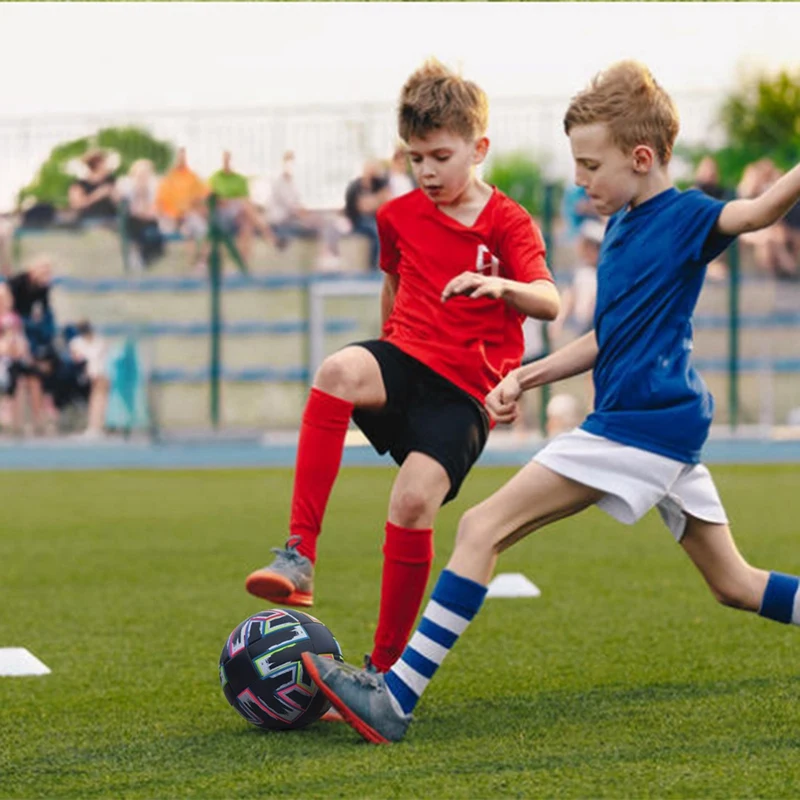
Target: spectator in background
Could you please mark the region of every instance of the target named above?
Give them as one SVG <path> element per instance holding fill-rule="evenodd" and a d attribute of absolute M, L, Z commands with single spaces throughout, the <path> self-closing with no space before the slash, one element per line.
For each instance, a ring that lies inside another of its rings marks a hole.
<path fill-rule="evenodd" d="M 182 147 L 178 149 L 174 165 L 161 180 L 156 195 L 156 208 L 161 229 L 165 234 L 180 233 L 188 242 L 190 263 L 201 269 L 205 268 L 209 250 L 207 239 L 208 228 L 206 199 L 209 192 L 208 186 L 188 165 L 186 148 Z"/>
<path fill-rule="evenodd" d="M 531 317 L 525 317 L 522 328 L 523 332 L 524 348 L 521 363 L 523 366 L 547 355 L 544 336 L 545 321 Z M 531 412 L 529 400 L 520 397 L 519 410 L 519 415 L 512 425 L 513 429 L 518 436 L 528 436 L 529 422 Z"/>
<path fill-rule="evenodd" d="M 275 241 L 271 230 L 259 216 L 249 197 L 249 184 L 247 178 L 231 169 L 231 152 L 223 151 L 223 167 L 213 174 L 209 180 L 210 189 L 216 195 L 218 204 L 218 222 L 223 233 L 236 237 L 237 248 L 244 259 L 248 260 L 252 252 L 253 232 L 257 232 L 267 241 Z"/>
<path fill-rule="evenodd" d="M 587 220 L 596 220 L 600 218 L 593 206 L 584 187 L 570 184 L 565 189 L 561 205 L 561 213 L 565 226 L 565 239 L 568 244 L 574 244 L 578 237 L 581 225 Z"/>
<path fill-rule="evenodd" d="M 34 360 L 41 351 L 51 344 L 55 333 L 55 320 L 50 304 L 50 290 L 52 279 L 52 262 L 48 256 L 39 256 L 32 260 L 25 270 L 9 278 L 2 288 L 10 296 L 11 309 L 21 318 Z"/>
<path fill-rule="evenodd" d="M 0 307 L 12 310 L 20 319 L 25 336 L 30 357 L 30 368 L 21 377 L 22 388 L 28 393 L 32 420 L 35 432 L 41 433 L 50 420 L 55 420 L 56 413 L 50 399 L 43 391 L 43 380 L 52 351 L 55 334 L 55 320 L 50 304 L 49 296 L 52 279 L 52 263 L 49 257 L 41 255 L 32 260 L 25 270 L 9 278 L 5 284 L 0 285 Z"/>
<path fill-rule="evenodd" d="M 97 148 L 92 148 L 81 159 L 86 171 L 83 177 L 75 181 L 70 187 L 68 193 L 68 200 L 70 208 L 77 212 L 78 220 L 82 222 L 90 221 L 111 222 L 116 220 L 117 212 L 117 195 L 115 187 L 115 177 L 109 163 L 109 158 L 106 152 Z"/>
<path fill-rule="evenodd" d="M 12 215 L 0 215 L 0 274 L 7 277 L 10 276 L 12 267 L 12 243 L 15 227 Z"/>
<path fill-rule="evenodd" d="M 605 224 L 595 219 L 587 219 L 581 224 L 576 243 L 577 262 L 571 273 L 570 285 L 561 292 L 561 307 L 557 318 L 550 326 L 554 339 L 559 339 L 566 325 L 573 325 L 576 336 L 582 336 L 593 328 L 597 289 L 597 270 L 600 248 L 604 235 Z"/>
<path fill-rule="evenodd" d="M 731 199 L 732 193 L 721 185 L 718 164 L 712 155 L 706 155 L 699 161 L 694 174 L 694 187 L 714 198 L 720 200 L 726 200 Z"/>
<path fill-rule="evenodd" d="M 310 214 L 303 205 L 295 179 L 295 153 L 290 150 L 284 153 L 280 172 L 271 183 L 268 208 L 270 225 L 276 238 L 276 244 L 279 249 L 285 248 L 293 237 L 307 238 L 316 238 L 319 229 L 314 225 Z"/>
<path fill-rule="evenodd" d="M 389 165 L 388 179 L 391 198 L 398 197 L 413 191 L 416 187 L 411 174 L 407 152 L 405 147 L 402 143 L 398 143 L 392 155 Z"/>
<path fill-rule="evenodd" d="M 575 428 L 582 422 L 582 413 L 579 402 L 572 394 L 560 393 L 552 396 L 549 401 L 546 408 L 546 437 L 550 439 Z"/>
<path fill-rule="evenodd" d="M 34 373 L 28 344 L 24 333 L 21 318 L 10 309 L 5 295 L 0 302 L 0 426 L 10 429 L 13 433 L 19 435 L 23 432 L 24 411 L 23 400 L 27 390 L 27 382 L 31 380 Z"/>
<path fill-rule="evenodd" d="M 346 189 L 345 198 L 345 214 L 351 224 L 353 233 L 366 237 L 370 244 L 370 270 L 378 270 L 380 248 L 376 217 L 377 210 L 390 198 L 389 185 L 380 162 L 374 159 L 368 159 L 364 164 L 362 175 L 351 182 Z"/>
<path fill-rule="evenodd" d="M 781 219 L 776 223 L 766 228 L 741 234 L 741 241 L 753 247 L 755 262 L 759 270 L 780 279 L 794 279 L 798 277 L 798 261 L 792 250 L 790 228 L 785 219 Z M 764 158 L 748 165 L 745 169 L 736 194 L 741 198 L 748 199 L 758 197 L 778 179 L 782 174 L 771 159 Z"/>
<path fill-rule="evenodd" d="M 318 239 L 321 244 L 317 258 L 317 269 L 334 269 L 339 267 L 339 254 L 338 243 L 340 235 L 334 219 L 324 213 L 311 211 L 303 205 L 295 177 L 295 153 L 290 150 L 283 154 L 281 171 L 271 184 L 268 208 L 269 222 L 279 250 L 285 248 L 292 238 L 309 238 Z"/>
<path fill-rule="evenodd" d="M 561 291 L 561 306 L 557 317 L 548 327 L 551 347 L 560 347 L 563 343 L 559 343 L 567 326 L 573 329 L 573 338 L 582 336 L 593 328 L 597 291 L 597 267 L 600 249 L 604 236 L 605 224 L 597 219 L 587 219 L 581 225 L 576 242 L 577 262 L 570 274 L 570 284 Z M 546 410 L 546 431 L 548 438 L 576 426 L 581 421 L 579 405 L 574 397 L 564 394 L 553 396 Z M 545 322 L 529 317 L 523 323 L 525 343 L 522 365 L 528 364 L 547 355 L 542 332 Z M 519 399 L 521 412 L 515 425 L 517 433 L 525 433 L 527 426 L 526 399 L 524 393 Z M 589 371 L 586 390 L 589 408 L 593 395 L 593 382 Z M 562 427 L 560 421 L 565 419 L 564 426 L 569 422 L 568 427 Z"/>
<path fill-rule="evenodd" d="M 136 248 L 130 256 L 134 267 L 137 271 L 149 266 L 163 255 L 164 249 L 162 234 L 158 224 L 156 199 L 158 185 L 152 161 L 145 159 L 138 159 L 132 163 L 127 176 L 118 182 L 118 195 L 126 207 L 126 219 L 127 233 Z"/>
<path fill-rule="evenodd" d="M 88 421 L 86 435 L 93 438 L 103 436 L 110 386 L 107 365 L 107 348 L 105 340 L 96 334 L 88 320 L 83 320 L 76 325 L 76 334 L 69 342 L 69 352 L 73 361 L 78 364 L 85 364 L 86 374 L 90 382 L 88 406 Z"/>
<path fill-rule="evenodd" d="M 788 211 L 783 220 L 787 229 L 789 248 L 794 258 L 796 266 L 800 265 L 800 201 Z M 794 275 L 797 277 L 797 270 Z"/>
<path fill-rule="evenodd" d="M 597 268 L 601 246 L 605 231 L 605 223 L 595 219 L 587 219 L 582 224 L 579 230 L 576 246 L 577 261 L 571 272 L 569 285 L 562 290 L 561 297 L 561 308 L 556 319 L 550 326 L 552 341 L 556 347 L 563 346 L 565 340 L 563 336 L 566 327 L 572 328 L 572 338 L 577 338 L 589 332 L 594 326 L 594 318 L 597 295 Z M 592 408 L 594 393 L 594 385 L 591 371 L 587 371 L 585 378 L 585 387 L 584 391 L 587 407 Z"/>
<path fill-rule="evenodd" d="M 706 155 L 701 159 L 696 168 L 694 176 L 694 188 L 698 189 L 707 195 L 718 200 L 727 200 L 732 199 L 733 193 L 721 185 L 718 164 L 712 155 Z M 726 257 L 724 253 L 708 264 L 707 277 L 711 280 L 723 280 L 727 275 Z"/>

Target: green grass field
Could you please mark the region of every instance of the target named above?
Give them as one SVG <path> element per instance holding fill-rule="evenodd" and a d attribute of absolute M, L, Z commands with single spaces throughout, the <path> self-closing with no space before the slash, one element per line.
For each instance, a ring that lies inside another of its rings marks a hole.
<path fill-rule="evenodd" d="M 0 647 L 27 647 L 54 671 L 44 678 L 0 678 L 0 797 L 402 798 L 571 797 L 791 798 L 800 795 L 799 631 L 717 606 L 654 512 L 635 528 L 624 527 L 594 509 L 529 538 L 501 558 L 499 570 L 526 573 L 544 592 L 535 600 L 490 599 L 426 693 L 406 741 L 387 749 L 367 745 L 347 726 L 318 723 L 301 732 L 264 734 L 230 709 L 219 688 L 216 662 L 227 635 L 239 621 L 264 607 L 242 589 L 245 573 L 269 560 L 268 546 L 283 543 L 292 475 L 289 470 L 2 474 L 4 531 L 0 544 Z M 377 608 L 382 529 L 392 470 L 345 470 L 334 492 L 320 550 L 314 613 L 334 631 L 349 661 L 359 662 L 371 644 Z M 800 573 L 800 465 L 714 469 L 742 551 L 757 565 Z M 459 499 L 443 511 L 438 527 L 436 571 L 446 563 L 459 513 L 502 483 L 512 471 L 483 468 L 469 478 Z"/>

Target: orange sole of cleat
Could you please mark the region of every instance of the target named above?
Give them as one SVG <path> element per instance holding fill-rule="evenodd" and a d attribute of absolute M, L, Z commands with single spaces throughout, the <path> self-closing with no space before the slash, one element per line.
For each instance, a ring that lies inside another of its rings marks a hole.
<path fill-rule="evenodd" d="M 392 743 L 362 720 L 358 716 L 339 700 L 338 696 L 321 680 L 318 670 L 311 659 L 306 657 L 307 653 L 301 655 L 304 666 L 317 686 L 340 713 L 345 721 L 359 733 L 367 741 L 374 744 L 390 744 Z"/>
<path fill-rule="evenodd" d="M 247 577 L 245 585 L 248 592 L 267 600 L 286 599 L 294 592 L 294 584 L 287 579 L 279 575 L 265 571 L 258 570 L 252 573 Z"/>
<path fill-rule="evenodd" d="M 320 717 L 320 721 L 324 722 L 335 723 L 344 723 L 345 721 L 343 717 L 335 707 L 331 707 Z"/>
<path fill-rule="evenodd" d="M 304 607 L 309 607 L 313 606 L 313 594 L 302 592 L 294 592 L 287 597 L 280 600 L 279 602 L 285 605 Z"/>
<path fill-rule="evenodd" d="M 247 577 L 245 585 L 247 591 L 251 594 L 272 603 L 279 605 L 285 605 L 305 607 L 313 606 L 313 593 L 295 591 L 293 583 L 287 579 L 275 574 L 264 571 L 257 571 L 252 573 Z"/>

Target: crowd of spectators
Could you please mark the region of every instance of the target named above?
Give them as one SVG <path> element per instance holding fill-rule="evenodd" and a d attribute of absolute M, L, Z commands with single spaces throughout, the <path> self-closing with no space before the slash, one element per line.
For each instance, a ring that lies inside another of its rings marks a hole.
<path fill-rule="evenodd" d="M 404 149 L 399 145 L 388 159 L 366 158 L 361 170 L 344 188 L 342 208 L 308 209 L 296 179 L 296 153 L 286 151 L 263 196 L 254 200 L 249 178 L 235 170 L 231 152 L 223 152 L 221 167 L 205 180 L 190 167 L 185 148 L 178 149 L 173 166 L 162 176 L 157 175 L 151 161 L 139 158 L 123 176 L 115 176 L 114 154 L 93 148 L 81 158 L 86 171 L 69 189 L 70 211 L 85 226 L 123 224 L 131 246 L 130 263 L 141 271 L 157 261 L 172 240 L 185 242 L 187 263 L 199 271 L 205 268 L 209 252 L 209 194 L 216 196 L 217 222 L 223 232 L 234 238 L 245 261 L 251 256 L 255 236 L 281 251 L 298 238 L 317 242 L 316 268 L 331 271 L 341 267 L 339 244 L 343 235 L 361 236 L 368 242 L 368 268 L 378 270 L 379 248 L 376 214 L 382 204 L 415 188 Z M 57 428 L 62 410 L 77 406 L 82 409 L 86 436 L 102 435 L 109 392 L 106 345 L 87 319 L 58 331 L 49 301 L 52 266 L 48 258 L 37 258 L 18 274 L 11 275 L 13 226 L 9 217 L 0 218 L 0 271 L 8 280 L 0 285 L 0 429 L 21 432 L 26 424 L 38 434 Z M 570 184 L 563 195 L 559 244 L 572 254 L 571 268 L 561 271 L 568 283 L 562 287 L 562 313 L 548 328 L 551 346 L 566 336 L 578 335 L 591 327 L 596 289 L 596 266 L 606 220 L 599 218 L 583 188 Z M 750 250 L 752 261 L 759 272 L 785 281 L 800 278 L 800 203 L 776 226 L 741 237 L 742 245 Z M 758 196 L 782 174 L 772 161 L 764 158 L 749 165 L 735 190 L 722 185 L 716 160 L 708 155 L 697 164 L 692 186 L 720 200 Z M 526 359 L 541 355 L 542 327 L 528 326 L 526 333 Z M 728 269 L 725 256 L 709 265 L 709 279 L 725 278 Z"/>
<path fill-rule="evenodd" d="M 128 245 L 126 266 L 139 273 L 156 263 L 173 241 L 185 243 L 188 266 L 200 274 L 205 269 L 209 254 L 209 196 L 213 194 L 216 201 L 216 222 L 221 232 L 235 241 L 237 250 L 245 262 L 251 259 L 256 236 L 279 251 L 289 247 L 296 238 L 318 242 L 313 266 L 326 271 L 342 267 L 339 244 L 342 236 L 351 235 L 365 238 L 369 245 L 369 268 L 377 269 L 379 248 L 375 215 L 381 203 L 414 188 L 405 152 L 399 146 L 387 160 L 366 159 L 360 175 L 343 188 L 340 208 L 312 209 L 305 204 L 295 176 L 296 155 L 286 150 L 276 173 L 269 181 L 265 196 L 258 198 L 249 177 L 235 170 L 231 151 L 223 151 L 220 168 L 205 179 L 190 167 L 185 147 L 178 149 L 174 163 L 163 175 L 158 175 L 151 160 L 143 158 L 133 162 L 125 174 L 118 174 L 118 154 L 94 147 L 79 158 L 79 174 L 68 190 L 68 209 L 58 210 L 37 204 L 22 213 L 23 227 L 44 227 L 55 222 L 86 227 L 102 226 L 121 231 Z M 10 261 L 6 236 L 0 220 L 0 268 Z"/>
<path fill-rule="evenodd" d="M 743 247 L 750 250 L 755 267 L 759 273 L 781 280 L 800 280 L 800 202 L 777 223 L 765 229 L 741 235 L 740 242 Z M 702 158 L 696 168 L 694 176 L 694 187 L 717 199 L 726 200 L 757 197 L 765 191 L 781 176 L 782 172 L 770 158 L 762 158 L 746 166 L 738 185 L 732 190 L 721 185 L 718 165 L 713 157 L 709 155 Z M 708 275 L 712 280 L 723 278 L 728 274 L 724 255 L 709 265 Z"/>

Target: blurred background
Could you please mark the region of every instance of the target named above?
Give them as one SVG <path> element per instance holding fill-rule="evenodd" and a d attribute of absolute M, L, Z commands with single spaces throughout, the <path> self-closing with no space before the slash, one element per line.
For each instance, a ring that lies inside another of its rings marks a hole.
<path fill-rule="evenodd" d="M 694 186 L 717 197 L 755 196 L 800 159 L 800 7 L 795 4 L 337 4 L 132 4 L 5 4 L 0 12 L 4 41 L 0 61 L 0 271 L 0 440 L 9 444 L 32 441 L 148 441 L 216 434 L 253 439 L 297 430 L 310 377 L 323 356 L 351 341 L 379 335 L 378 272 L 374 220 L 358 212 L 356 198 L 369 193 L 384 201 L 415 188 L 396 131 L 393 103 L 406 76 L 431 54 L 478 82 L 490 95 L 490 154 L 483 176 L 525 206 L 545 232 L 550 263 L 565 299 L 562 315 L 553 325 L 528 325 L 526 358 L 540 356 L 591 326 L 596 261 L 604 224 L 571 181 L 570 155 L 561 120 L 570 97 L 607 63 L 630 56 L 645 61 L 678 104 L 682 125 L 672 172 L 680 187 Z M 800 207 L 775 227 L 744 238 L 710 269 L 696 316 L 695 360 L 718 401 L 714 436 L 797 437 L 800 426 Z M 591 381 L 582 376 L 526 398 L 524 420 L 507 434 L 512 440 L 540 439 L 576 422 L 591 408 Z"/>

